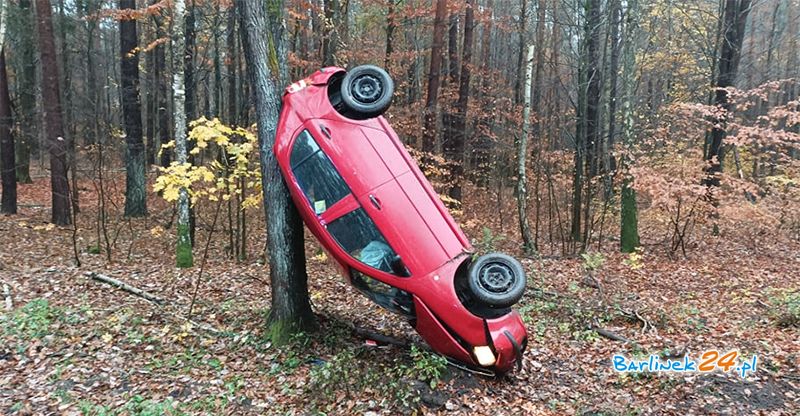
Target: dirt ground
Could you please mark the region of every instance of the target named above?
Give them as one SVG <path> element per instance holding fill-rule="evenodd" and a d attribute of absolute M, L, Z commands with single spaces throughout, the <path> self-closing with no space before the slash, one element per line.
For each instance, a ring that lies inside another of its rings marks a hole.
<path fill-rule="evenodd" d="M 602 265 L 587 278 L 586 260 L 576 256 L 525 257 L 522 262 L 529 274 L 529 288 L 519 306 L 530 336 L 522 370 L 500 379 L 485 378 L 442 363 L 403 320 L 378 308 L 348 285 L 308 236 L 307 250 L 310 292 L 320 330 L 279 348 L 264 340 L 263 325 L 269 306 L 268 268 L 263 263 L 263 223 L 253 211 L 248 258 L 239 262 L 225 255 L 227 241 L 220 232 L 214 236 L 202 280 L 196 267 L 185 271 L 174 268 L 172 209 L 162 201 L 151 199 L 148 219 L 120 219 L 121 197 L 109 202 L 111 263 L 97 246 L 97 200 L 91 183 L 83 185 L 75 240 L 81 265 L 74 263 L 73 229 L 50 226 L 48 180 L 41 178 L 20 187 L 20 215 L 0 217 L 0 285 L 7 285 L 12 308 L 0 314 L 0 409 L 7 414 L 295 414 L 477 414 L 494 415 L 545 414 L 617 415 L 638 414 L 800 414 L 800 338 L 797 326 L 781 325 L 783 299 L 798 289 L 800 243 L 773 235 L 754 252 L 751 242 L 701 234 L 687 256 L 670 256 L 659 245 L 646 243 L 640 259 L 615 253 L 613 240 L 604 248 Z M 620 373 L 613 370 L 611 357 L 616 353 L 631 357 L 693 357 L 709 350 L 738 350 L 740 361 L 758 354 L 758 368 L 744 379 L 734 372 L 676 373 Z M 497 198 L 476 193 L 465 204 L 460 220 L 478 247 L 516 252 L 514 209 L 508 196 L 499 216 L 484 212 Z M 115 277 L 164 299 L 160 306 L 91 279 L 89 272 Z M 351 328 L 356 327 L 392 336 L 410 345 L 370 347 Z M 199 209 L 196 262 L 207 237 L 212 214 Z M 615 341 L 598 334 L 597 327 L 625 338 L 631 342 Z M 125 184 L 119 180 L 108 193 L 120 196 Z M 200 285 L 189 320 L 188 314 L 198 280 Z"/>

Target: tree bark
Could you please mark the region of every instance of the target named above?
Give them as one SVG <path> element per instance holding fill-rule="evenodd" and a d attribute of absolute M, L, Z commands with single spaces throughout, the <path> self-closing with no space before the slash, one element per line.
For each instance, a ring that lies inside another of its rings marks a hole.
<path fill-rule="evenodd" d="M 166 44 L 161 43 L 154 48 L 155 60 L 155 71 L 154 76 L 157 86 L 157 109 L 158 139 L 159 145 L 162 146 L 168 143 L 170 139 L 170 131 L 168 101 L 169 97 L 168 92 L 168 85 L 166 67 Z M 169 166 L 172 159 L 172 149 L 160 149 L 160 164 L 163 168 Z M 166 36 L 165 32 L 162 28 L 163 18 L 154 16 L 156 31 L 156 37 L 159 38 Z M 151 0 L 151 4 L 155 4 L 158 0 Z"/>
<path fill-rule="evenodd" d="M 534 239 L 531 232 L 528 220 L 527 205 L 528 196 L 527 191 L 527 167 L 526 160 L 528 149 L 528 141 L 531 125 L 531 89 L 532 75 L 534 64 L 534 45 L 528 46 L 528 55 L 525 73 L 524 93 L 523 126 L 521 136 L 517 138 L 517 181 L 516 192 L 520 230 L 523 241 L 523 250 L 527 253 L 531 253 L 534 248 Z"/>
<path fill-rule="evenodd" d="M 737 74 L 745 30 L 745 25 L 750 9 L 750 0 L 726 0 L 725 4 L 723 22 L 723 33 L 717 65 L 717 78 L 715 83 L 714 104 L 726 111 L 729 110 L 730 105 L 726 88 L 734 86 Z M 711 131 L 710 140 L 707 144 L 705 158 L 707 162 L 705 184 L 716 187 L 720 185 L 720 175 L 722 171 L 722 164 L 720 152 L 726 133 L 726 122 L 718 119 Z"/>
<path fill-rule="evenodd" d="M 126 137 L 126 186 L 124 215 L 132 217 L 139 217 L 147 214 L 146 201 L 146 166 L 142 127 L 139 80 L 139 54 L 136 49 L 138 45 L 137 23 L 135 19 L 125 18 L 120 21 L 120 58 L 122 107 Z M 119 4 L 120 10 L 136 10 L 136 0 L 120 0 Z"/>
<path fill-rule="evenodd" d="M 30 168 L 30 157 L 32 145 L 38 136 L 35 123 L 36 109 L 36 70 L 35 53 L 36 47 L 33 31 L 23 29 L 20 33 L 19 47 L 14 49 L 20 53 L 21 69 L 18 75 L 19 79 L 19 89 L 18 93 L 19 109 L 20 134 L 15 142 L 16 160 L 16 172 L 18 183 L 31 183 Z M 19 5 L 21 21 L 17 23 L 22 27 L 32 28 L 35 24 L 30 0 L 20 0 Z"/>
<path fill-rule="evenodd" d="M 51 181 L 52 223 L 59 225 L 67 225 L 71 224 L 70 189 L 67 174 L 67 144 L 65 139 L 61 106 L 58 67 L 53 31 L 51 6 L 49 0 L 36 0 L 37 25 L 42 76 L 42 94 L 45 126 L 50 159 Z"/>
<path fill-rule="evenodd" d="M 178 164 L 187 164 L 187 146 L 185 100 L 184 62 L 185 52 L 185 33 L 186 13 L 184 0 L 174 0 L 173 7 L 172 59 L 173 65 L 173 81 L 172 88 L 173 92 L 174 112 L 175 157 Z M 190 205 L 188 191 L 183 187 L 179 193 L 177 206 L 178 216 L 177 225 L 176 266 L 182 268 L 192 267 L 193 262 L 192 245 L 190 233 L 189 215 Z"/>
<path fill-rule="evenodd" d="M 2 201 L 0 205 L 0 212 L 7 214 L 17 214 L 17 187 L 15 167 L 15 158 L 14 139 L 11 129 L 13 123 L 10 102 L 5 55 L 5 50 L 3 46 L 2 38 L 0 38 L 0 151 L 1 159 L 0 159 L 2 190 Z"/>
<path fill-rule="evenodd" d="M 427 93 L 424 114 L 424 122 L 422 146 L 422 152 L 433 153 L 436 147 L 437 123 L 436 110 L 440 85 L 442 61 L 443 46 L 445 27 L 445 17 L 447 10 L 447 0 L 437 0 L 435 14 L 433 39 L 432 43 L 430 65 L 429 69 Z"/>
<path fill-rule="evenodd" d="M 283 0 L 275 0 L 271 5 L 269 18 L 261 3 L 238 0 L 236 4 L 244 27 L 244 50 L 248 74 L 252 88 L 257 120 L 264 200 L 270 202 L 264 204 L 267 224 L 267 248 L 270 266 L 270 279 L 272 294 L 272 306 L 268 321 L 270 337 L 275 344 L 285 343 L 291 334 L 315 328 L 314 316 L 309 303 L 302 221 L 292 201 L 277 164 L 272 148 L 274 143 L 281 103 L 280 88 L 289 76 L 284 51 L 283 22 Z M 278 62 L 267 60 L 275 56 L 279 57 Z"/>
<path fill-rule="evenodd" d="M 633 252 L 640 245 L 638 227 L 638 212 L 636 198 L 636 192 L 633 186 L 634 178 L 626 171 L 630 163 L 629 153 L 635 141 L 635 127 L 634 123 L 636 55 L 638 32 L 638 0 L 628 0 L 625 22 L 625 28 L 623 40 L 623 83 L 624 93 L 622 107 L 622 117 L 623 127 L 622 136 L 626 151 L 621 159 L 621 167 L 624 174 L 621 193 L 621 211 L 620 248 L 622 252 Z"/>
<path fill-rule="evenodd" d="M 226 60 L 226 64 L 228 80 L 228 102 L 227 111 L 228 109 L 227 120 L 228 124 L 234 126 L 238 125 L 237 111 L 238 109 L 237 96 L 237 68 L 238 56 L 236 36 L 236 13 L 235 9 L 232 5 L 228 11 L 227 26 L 227 40 L 226 40 L 228 56 Z"/>
<path fill-rule="evenodd" d="M 454 130 L 445 142 L 445 155 L 451 162 L 450 175 L 451 173 L 449 196 L 455 200 L 462 201 L 462 184 L 464 173 L 464 156 L 467 133 L 467 126 L 466 122 L 470 93 L 470 89 L 474 26 L 474 0 L 466 0 L 466 6 L 461 69 L 459 84 L 459 93 L 456 108 L 455 120 L 453 122 Z"/>

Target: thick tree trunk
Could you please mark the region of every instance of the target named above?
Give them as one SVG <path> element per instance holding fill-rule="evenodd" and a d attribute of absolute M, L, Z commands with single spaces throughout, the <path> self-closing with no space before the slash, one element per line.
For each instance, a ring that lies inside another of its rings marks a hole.
<path fill-rule="evenodd" d="M 136 217 L 147 215 L 146 200 L 146 169 L 145 152 L 142 131 L 139 79 L 139 55 L 136 49 L 138 45 L 138 37 L 135 19 L 122 19 L 120 23 L 120 57 L 122 106 L 127 149 L 126 154 L 126 171 L 125 216 Z M 135 10 L 136 6 L 135 0 L 120 0 L 119 4 L 120 10 Z"/>
<path fill-rule="evenodd" d="M 430 64 L 428 76 L 428 83 L 426 100 L 424 114 L 424 122 L 422 146 L 423 152 L 433 153 L 436 147 L 437 125 L 436 109 L 438 101 L 441 75 L 443 46 L 445 27 L 445 17 L 447 10 L 447 0 L 436 0 L 436 6 L 433 39 L 432 43 Z"/>
<path fill-rule="evenodd" d="M 185 33 L 186 13 L 184 0 L 174 0 L 173 7 L 172 58 L 173 66 L 173 82 L 172 86 L 174 107 L 174 129 L 176 162 L 180 164 L 187 164 L 187 145 L 185 99 L 184 63 L 185 51 Z M 193 258 L 189 219 L 190 204 L 187 190 L 183 187 L 179 193 L 177 208 L 178 213 L 177 225 L 176 266 L 183 268 L 192 267 Z"/>
<path fill-rule="evenodd" d="M 5 56 L 2 39 L 0 39 L 0 157 L 0 166 L 2 170 L 0 173 L 2 185 L 2 201 L 0 205 L 0 212 L 7 214 L 17 214 L 17 185 L 15 167 L 15 158 L 14 139 L 11 132 L 12 120 Z"/>
<path fill-rule="evenodd" d="M 534 248 L 534 239 L 530 229 L 528 220 L 527 203 L 528 198 L 527 187 L 527 167 L 526 160 L 528 149 L 528 143 L 531 127 L 531 89 L 532 75 L 534 63 L 534 45 L 528 46 L 528 58 L 525 72 L 523 125 L 521 136 L 517 138 L 517 180 L 516 193 L 518 209 L 518 217 L 521 235 L 523 240 L 523 250 L 527 253 L 531 253 Z"/>
<path fill-rule="evenodd" d="M 272 306 L 269 318 L 269 333 L 273 343 L 285 343 L 291 334 L 311 329 L 315 326 L 314 317 L 309 303 L 302 221 L 292 201 L 277 164 L 272 148 L 274 143 L 281 102 L 280 89 L 288 76 L 287 66 L 283 49 L 284 42 L 282 28 L 283 0 L 278 0 L 270 10 L 269 19 L 261 3 L 238 0 L 236 5 L 241 15 L 241 21 L 245 28 L 244 49 L 248 75 L 252 86 L 257 121 L 261 163 L 262 183 L 264 195 L 267 226 L 267 248 L 270 266 L 270 279 L 272 294 Z M 268 62 L 269 56 L 278 56 L 281 62 Z"/>
<path fill-rule="evenodd" d="M 53 31 L 51 6 L 49 0 L 36 0 L 37 25 L 42 76 L 42 94 L 45 126 L 50 159 L 52 212 L 52 222 L 59 225 L 67 225 L 71 223 L 70 190 L 67 174 L 67 147 L 62 120 L 58 67 Z"/>
<path fill-rule="evenodd" d="M 18 90 L 20 133 L 15 143 L 16 157 L 16 172 L 18 183 L 31 183 L 30 168 L 30 158 L 32 146 L 38 136 L 36 128 L 36 71 L 35 52 L 37 48 L 35 44 L 34 33 L 30 30 L 22 30 L 20 34 L 19 46 L 15 50 L 20 54 L 21 68 L 18 74 L 19 80 L 19 92 Z M 19 0 L 20 27 L 32 28 L 35 24 L 30 0 Z"/>
<path fill-rule="evenodd" d="M 623 83 L 624 93 L 622 106 L 623 140 L 626 150 L 630 150 L 635 141 L 635 129 L 634 120 L 636 73 L 636 53 L 638 33 L 638 0 L 628 0 L 626 13 L 623 52 Z M 621 159 L 622 169 L 625 175 L 623 179 L 621 194 L 621 211 L 620 248 L 622 252 L 633 252 L 639 245 L 638 220 L 638 212 L 636 198 L 636 192 L 633 186 L 633 179 L 626 170 L 631 162 L 626 151 Z"/>
<path fill-rule="evenodd" d="M 470 89 L 474 26 L 474 0 L 467 0 L 466 5 L 464 34 L 463 41 L 463 52 L 459 85 L 459 93 L 456 108 L 455 120 L 453 122 L 454 130 L 445 142 L 445 156 L 451 161 L 451 172 L 449 196 L 455 200 L 462 201 L 462 184 L 464 173 L 464 156 L 467 133 L 467 118 Z"/>
<path fill-rule="evenodd" d="M 750 10 L 750 0 L 726 0 L 725 4 L 722 30 L 723 34 L 717 66 L 717 78 L 715 83 L 714 104 L 727 111 L 730 105 L 726 88 L 734 86 L 737 74 L 747 17 Z M 724 120 L 717 120 L 710 134 L 710 140 L 707 144 L 705 158 L 708 162 L 704 183 L 708 186 L 720 186 L 720 180 L 719 176 L 722 171 L 722 164 L 720 152 L 726 133 L 726 124 Z"/>

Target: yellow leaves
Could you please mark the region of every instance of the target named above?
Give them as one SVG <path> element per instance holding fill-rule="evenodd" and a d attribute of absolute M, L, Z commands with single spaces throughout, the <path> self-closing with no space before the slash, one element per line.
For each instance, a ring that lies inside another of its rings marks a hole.
<path fill-rule="evenodd" d="M 51 231 L 55 229 L 55 225 L 51 223 L 50 223 L 46 225 L 42 225 L 34 226 L 33 229 L 37 231 Z"/>
<path fill-rule="evenodd" d="M 162 236 L 165 230 L 160 226 L 155 226 L 150 230 L 150 234 L 154 237 L 158 237 Z"/>
<path fill-rule="evenodd" d="M 210 201 L 230 200 L 235 196 L 234 200 L 239 201 L 241 210 L 256 206 L 261 202 L 261 175 L 256 163 L 257 137 L 249 130 L 238 127 L 230 127 L 223 124 L 217 119 L 209 120 L 203 117 L 190 123 L 191 130 L 187 139 L 195 143 L 190 154 L 197 155 L 211 155 L 211 157 L 196 157 L 195 160 L 206 160 L 205 165 L 197 166 L 188 163 L 180 164 L 173 162 L 168 168 L 161 168 L 161 174 L 156 180 L 154 190 L 161 193 L 162 197 L 169 202 L 176 202 L 180 196 L 181 189 L 185 189 L 193 205 L 203 199 Z M 162 146 L 162 150 L 173 148 L 176 144 L 172 141 Z"/>

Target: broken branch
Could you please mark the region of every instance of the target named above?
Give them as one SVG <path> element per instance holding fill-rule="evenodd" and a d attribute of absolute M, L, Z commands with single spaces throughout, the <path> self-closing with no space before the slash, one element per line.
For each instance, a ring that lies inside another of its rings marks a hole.
<path fill-rule="evenodd" d="M 105 275 L 93 272 L 87 272 L 85 275 L 93 279 L 116 287 L 129 293 L 147 300 L 154 303 L 159 304 L 163 303 L 163 300 L 155 295 L 121 281 Z"/>

